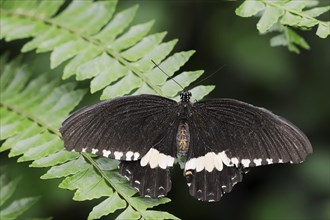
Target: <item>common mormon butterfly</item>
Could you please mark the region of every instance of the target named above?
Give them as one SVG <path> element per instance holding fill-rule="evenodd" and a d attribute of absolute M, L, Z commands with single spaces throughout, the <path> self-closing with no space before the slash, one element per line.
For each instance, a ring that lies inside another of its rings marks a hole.
<path fill-rule="evenodd" d="M 60 130 L 66 149 L 78 152 L 86 152 L 122 161 L 119 166 L 121 175 L 126 177 L 142 196 L 155 198 L 165 196 L 171 189 L 170 169 L 176 161 L 180 163 L 191 195 L 202 201 L 219 201 L 223 194 L 231 191 L 234 185 L 242 180 L 242 173 L 246 168 L 277 163 L 301 163 L 312 150 L 311 144 L 303 132 L 291 123 L 267 110 L 239 101 L 231 99 L 212 99 L 194 102 L 190 102 L 191 94 L 188 90 L 180 93 L 181 101 L 177 102 L 163 97 L 152 95 L 141 95 L 121 97 L 108 101 L 103 101 L 78 111 L 65 120 Z"/>

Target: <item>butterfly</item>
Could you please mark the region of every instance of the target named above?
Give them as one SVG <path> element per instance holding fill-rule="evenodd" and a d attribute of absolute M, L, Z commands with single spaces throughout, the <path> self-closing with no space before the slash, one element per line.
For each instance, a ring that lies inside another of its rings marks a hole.
<path fill-rule="evenodd" d="M 235 184 L 242 181 L 242 174 L 247 168 L 278 163 L 291 163 L 295 164 L 303 162 L 308 154 L 312 153 L 312 146 L 305 134 L 294 125 L 285 119 L 263 108 L 258 107 L 233 99 L 211 99 L 194 102 L 190 102 L 191 95 L 190 91 L 181 91 L 180 103 L 157 95 L 140 95 L 120 97 L 112 100 L 103 101 L 75 112 L 64 121 L 60 130 L 66 149 L 70 151 L 86 152 L 114 159 L 120 160 L 119 170 L 139 192 L 141 196 L 154 198 L 166 196 L 171 188 L 170 170 L 176 162 L 184 169 L 183 174 L 186 179 L 190 194 L 199 200 L 212 202 L 217 201 L 226 193 L 230 192 Z"/>

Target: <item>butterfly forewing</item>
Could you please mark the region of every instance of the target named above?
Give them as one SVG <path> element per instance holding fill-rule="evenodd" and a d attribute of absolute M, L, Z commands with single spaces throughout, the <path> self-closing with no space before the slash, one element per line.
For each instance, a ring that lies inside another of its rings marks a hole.
<path fill-rule="evenodd" d="M 167 138 L 168 132 L 173 130 L 175 125 L 178 104 L 174 101 L 162 97 L 150 95 L 141 95 L 137 96 L 132 96 L 117 98 L 110 101 L 104 101 L 81 110 L 75 113 L 65 120 L 60 131 L 67 149 L 79 152 L 88 152 L 103 156 L 120 160 L 137 160 L 144 156 L 150 149 L 154 145 Z M 172 146 L 166 146 L 168 153 L 173 152 L 169 149 L 175 147 L 172 143 Z"/>
<path fill-rule="evenodd" d="M 265 109 L 253 106 L 249 104 L 235 100 L 229 99 L 217 99 L 202 101 L 195 104 L 193 110 L 197 117 L 193 117 L 197 124 L 204 122 L 209 126 L 204 127 L 205 131 L 212 137 L 210 138 L 215 144 L 214 146 L 216 151 L 220 151 L 224 150 L 233 163 L 237 161 L 244 167 L 263 165 L 274 163 L 284 163 L 288 162 L 295 163 L 299 163 L 303 161 L 308 154 L 312 152 L 312 147 L 306 136 L 293 124 Z"/>

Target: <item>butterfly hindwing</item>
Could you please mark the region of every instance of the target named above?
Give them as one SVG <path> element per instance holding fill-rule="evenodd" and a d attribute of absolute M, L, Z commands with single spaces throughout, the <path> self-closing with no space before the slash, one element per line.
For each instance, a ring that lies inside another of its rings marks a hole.
<path fill-rule="evenodd" d="M 149 95 L 139 95 L 137 96 L 130 96 L 117 98 L 109 101 L 104 101 L 78 111 L 65 120 L 60 131 L 66 147 L 69 150 L 73 150 L 79 152 L 87 152 L 115 159 L 121 160 L 134 161 L 140 159 L 155 145 L 165 138 L 168 129 L 173 129 L 177 113 L 177 102 L 159 96 Z M 173 148 L 174 146 L 167 146 Z"/>
<path fill-rule="evenodd" d="M 186 175 L 187 180 L 190 194 L 199 200 L 211 202 L 219 201 L 224 194 L 230 192 L 235 184 L 242 181 L 242 175 L 241 170 L 235 167 L 229 167 L 225 166 L 221 171 L 214 169 L 210 172 L 204 169 L 198 172 L 195 170 L 188 171 L 185 173 L 189 173 L 190 177 Z"/>
<path fill-rule="evenodd" d="M 151 168 L 150 166 L 142 167 L 139 161 L 121 161 L 119 168 L 120 174 L 127 178 L 132 186 L 138 190 L 141 196 L 146 197 L 156 198 L 165 196 L 171 189 L 170 168 L 168 167 L 165 169 L 158 167 Z"/>

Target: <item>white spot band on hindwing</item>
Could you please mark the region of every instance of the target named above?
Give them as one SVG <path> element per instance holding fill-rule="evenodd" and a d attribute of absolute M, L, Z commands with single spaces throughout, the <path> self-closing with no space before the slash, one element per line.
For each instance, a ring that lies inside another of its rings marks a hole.
<path fill-rule="evenodd" d="M 149 164 L 150 168 L 155 168 L 159 166 L 160 168 L 165 169 L 168 167 L 172 167 L 175 159 L 174 157 L 160 153 L 157 149 L 151 148 L 147 153 L 147 154 L 143 156 L 140 162 L 140 165 L 143 167 Z"/>
<path fill-rule="evenodd" d="M 220 171 L 223 169 L 223 165 L 225 165 L 229 167 L 234 166 L 234 164 L 226 154 L 223 150 L 222 152 L 218 153 L 210 152 L 203 156 L 202 156 L 188 160 L 186 164 L 185 165 L 185 170 L 196 170 L 196 172 L 200 172 L 204 169 L 208 171 L 208 172 L 212 172 L 214 168 Z"/>

